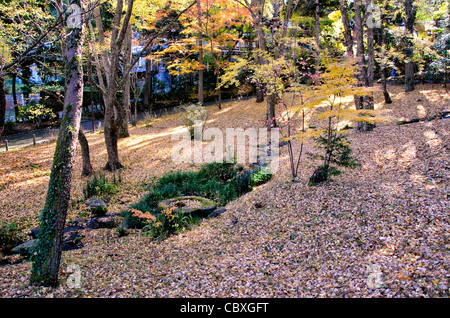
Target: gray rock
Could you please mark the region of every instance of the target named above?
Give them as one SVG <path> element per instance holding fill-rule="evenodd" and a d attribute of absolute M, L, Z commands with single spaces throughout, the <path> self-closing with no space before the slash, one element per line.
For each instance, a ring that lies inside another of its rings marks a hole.
<path fill-rule="evenodd" d="M 40 227 L 36 227 L 36 228 L 31 229 L 30 234 L 31 235 L 33 239 L 37 239 L 38 235 L 40 231 Z M 81 227 L 80 227 L 76 225 L 76 226 L 67 227 L 64 229 L 64 233 L 65 233 L 81 229 Z"/>
<path fill-rule="evenodd" d="M 107 206 L 107 204 L 101 199 L 96 197 L 92 197 L 94 198 L 91 198 L 85 202 L 85 205 L 89 207 L 102 207 L 106 208 Z"/>
<path fill-rule="evenodd" d="M 40 231 L 40 227 L 36 227 L 36 228 L 31 229 L 30 235 L 34 238 L 32 239 L 36 239 L 38 235 L 38 234 Z"/>
<path fill-rule="evenodd" d="M 107 204 L 101 199 L 96 197 L 92 197 L 94 198 L 91 198 L 87 201 L 85 203 L 86 206 L 90 208 L 92 214 L 96 216 L 104 216 L 107 212 Z"/>
<path fill-rule="evenodd" d="M 88 225 L 87 228 L 95 229 L 102 228 L 115 228 L 120 225 L 121 221 L 120 220 L 117 216 L 113 215 L 107 215 L 109 216 L 98 217 L 94 217 Z"/>
<path fill-rule="evenodd" d="M 38 240 L 37 239 L 33 239 L 33 240 L 28 241 L 19 245 L 15 247 L 11 250 L 12 253 L 27 256 L 31 255 L 32 251 L 34 250 L 37 245 Z"/>
<path fill-rule="evenodd" d="M 209 219 L 214 218 L 219 216 L 225 212 L 226 212 L 226 208 L 222 206 L 223 207 L 219 207 L 213 211 L 213 212 L 209 214 L 207 218 Z"/>

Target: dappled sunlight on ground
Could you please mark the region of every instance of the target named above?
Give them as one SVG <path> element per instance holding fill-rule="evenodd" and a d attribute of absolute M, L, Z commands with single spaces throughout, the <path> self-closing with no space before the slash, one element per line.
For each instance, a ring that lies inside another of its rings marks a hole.
<path fill-rule="evenodd" d="M 280 166 L 272 180 L 227 205 L 227 213 L 215 219 L 205 220 L 188 232 L 174 236 L 162 242 L 154 242 L 139 232 L 120 239 L 115 229 L 101 229 L 84 233 L 83 248 L 63 253 L 62 269 L 73 263 L 81 265 L 83 286 L 78 292 L 85 296 L 102 297 L 294 297 L 341 296 L 348 297 L 375 296 L 388 297 L 401 296 L 442 295 L 449 264 L 443 257 L 448 253 L 448 223 L 450 130 L 450 120 L 446 119 L 402 125 L 395 124 L 398 120 L 437 115 L 450 101 L 439 85 L 417 85 L 414 93 L 403 93 L 404 86 L 387 86 L 394 104 L 386 105 L 381 92 L 375 93 L 375 108 L 388 112 L 390 119 L 377 125 L 372 132 L 362 133 L 353 128 L 347 131 L 353 153 L 362 166 L 344 170 L 330 182 L 312 188 L 306 185 L 317 164 L 305 154 L 317 152 L 311 141 L 305 142 L 299 168 L 298 182 L 292 183 L 287 146 L 280 147 Z M 136 127 L 130 127 L 130 137 L 119 140 L 119 157 L 125 167 L 121 172 L 122 181 L 117 194 L 111 194 L 108 213 L 118 213 L 140 200 L 147 192 L 153 179 L 171 170 L 194 170 L 199 166 L 189 163 L 175 164 L 170 156 L 173 146 L 172 135 L 184 130 L 181 113 L 139 123 Z M 38 225 L 38 212 L 44 205 L 55 142 L 0 154 L 0 220 L 26 221 L 27 230 Z M 218 128 L 225 134 L 226 128 L 260 128 L 266 113 L 266 102 L 257 104 L 254 99 L 224 103 L 221 111 L 215 106 L 206 107 L 211 112 L 206 128 Z M 10 296 L 10 291 L 25 291 L 28 296 L 47 295 L 62 297 L 73 295 L 66 287 L 36 290 L 26 286 L 31 263 L 25 262 L 15 265 L 0 266 L 0 296 Z M 85 208 L 78 200 L 83 198 L 83 188 L 89 179 L 81 176 L 81 151 L 77 149 L 73 178 L 72 197 L 68 220 L 76 219 Z M 110 178 L 115 174 L 102 170 L 107 158 L 103 133 L 87 134 L 94 171 Z M 376 264 L 381 271 L 384 288 L 376 289 L 367 288 L 367 267 Z M 295 157 L 299 154 L 300 144 L 293 140 Z M 236 225 L 230 225 L 231 215 L 239 220 Z M 308 126 L 312 124 L 313 113 L 308 113 Z M 255 203 L 262 203 L 263 208 L 255 208 Z M 61 280 L 68 274 L 62 273 Z"/>

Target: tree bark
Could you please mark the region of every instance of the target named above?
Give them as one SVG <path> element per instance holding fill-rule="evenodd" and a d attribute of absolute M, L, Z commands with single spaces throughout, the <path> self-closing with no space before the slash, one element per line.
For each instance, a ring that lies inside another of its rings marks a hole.
<path fill-rule="evenodd" d="M 197 11 L 199 28 L 198 29 L 198 39 L 199 43 L 198 54 L 198 60 L 200 67 L 199 71 L 198 72 L 198 99 L 199 103 L 203 104 L 204 102 L 204 84 L 203 57 L 203 33 L 202 16 L 200 0 L 197 0 Z"/>
<path fill-rule="evenodd" d="M 5 82 L 4 77 L 2 71 L 3 63 L 1 55 L 0 58 L 0 142 L 1 144 L 3 129 L 4 131 L 4 125 L 6 114 L 6 99 Z"/>
<path fill-rule="evenodd" d="M 262 20 L 264 5 L 265 0 L 251 0 L 251 7 L 249 8 L 255 28 L 255 32 L 257 37 L 257 41 L 256 43 L 258 52 L 256 60 L 259 65 L 265 64 L 264 63 L 263 59 L 260 53 L 261 52 L 266 50 L 265 36 L 263 30 Z M 256 83 L 256 102 L 261 104 L 264 100 L 264 87 L 262 83 Z"/>
<path fill-rule="evenodd" d="M 144 109 L 150 113 L 152 113 L 152 83 L 152 61 L 149 59 L 145 59 L 146 70 L 145 73 L 145 80 L 143 96 L 143 105 Z"/>
<path fill-rule="evenodd" d="M 128 6 L 125 18 L 123 20 L 121 28 L 120 26 L 122 19 L 123 0 L 118 0 L 113 24 L 113 28 L 111 36 L 111 43 L 110 48 L 111 54 L 109 83 L 108 90 L 104 99 L 105 104 L 104 129 L 105 143 L 108 156 L 108 160 L 104 168 L 105 170 L 114 171 L 123 167 L 119 160 L 118 146 L 117 144 L 119 137 L 119 128 L 124 116 L 124 107 L 117 100 L 116 96 L 118 88 L 116 84 L 120 54 L 130 20 L 134 1 L 132 0 L 128 0 Z"/>
<path fill-rule="evenodd" d="M 41 229 L 38 236 L 38 243 L 32 258 L 31 283 L 48 286 L 56 286 L 58 277 L 64 228 L 70 197 L 72 173 L 78 134 L 80 125 L 83 90 L 82 49 L 84 38 L 84 15 L 80 15 L 80 25 L 67 30 L 65 57 L 66 57 L 66 86 L 64 104 L 64 112 L 56 145 L 45 204 L 40 216 Z M 72 3 L 82 8 L 80 0 L 74 0 Z"/>
<path fill-rule="evenodd" d="M 12 93 L 14 109 L 15 114 L 15 118 L 16 122 L 18 122 L 19 116 L 19 109 L 17 97 L 16 82 L 17 77 L 16 74 L 13 74 L 12 77 Z"/>
<path fill-rule="evenodd" d="M 366 31 L 367 37 L 367 67 L 365 85 L 368 87 L 373 87 L 374 83 L 375 58 L 374 43 L 374 34 L 373 23 L 367 23 L 367 27 Z M 363 109 L 367 109 L 371 110 L 374 109 L 374 104 L 373 93 L 370 94 L 363 97 Z M 358 128 L 363 131 L 368 131 L 372 130 L 375 126 L 374 124 L 366 122 L 358 122 Z M 372 18 L 372 12 L 366 12 L 365 16 L 367 21 Z M 366 9 L 372 7 L 371 2 L 373 0 L 366 0 Z"/>
<path fill-rule="evenodd" d="M 128 125 L 130 114 L 130 110 L 131 106 L 130 101 L 130 72 L 128 72 L 123 74 L 123 90 L 122 97 L 123 113 L 121 117 L 122 121 L 120 122 L 119 133 L 119 138 L 125 138 L 130 136 Z M 131 25 L 129 24 L 127 29 L 125 42 L 124 53 L 124 64 L 123 71 L 129 68 L 131 61 L 132 54 L 131 50 L 132 42 L 132 38 Z"/>
<path fill-rule="evenodd" d="M 383 61 L 381 61 L 380 66 L 380 72 L 383 95 L 384 95 L 385 104 L 391 104 L 392 102 L 392 98 L 391 100 L 390 95 L 387 89 L 386 74 L 386 63 Z M 385 50 L 386 44 L 386 35 L 383 24 L 384 21 L 382 21 L 380 30 L 381 40 L 381 48 Z"/>
<path fill-rule="evenodd" d="M 340 9 L 342 20 L 343 26 L 344 24 L 344 36 L 347 54 L 348 57 L 353 57 L 353 45 L 354 43 L 352 34 L 352 30 L 350 24 L 348 13 L 348 1 L 346 0 L 340 0 Z"/>
<path fill-rule="evenodd" d="M 320 60 L 320 14 L 319 16 L 320 10 L 320 5 L 319 0 L 315 0 L 315 30 L 314 32 L 316 45 L 318 51 L 316 55 L 315 66 L 316 74 L 319 70 Z"/>
<path fill-rule="evenodd" d="M 78 140 L 80 145 L 82 156 L 82 176 L 88 176 L 92 175 L 93 171 L 92 164 L 91 166 L 90 158 L 89 145 L 86 137 L 81 127 L 80 127 L 78 135 Z"/>
<path fill-rule="evenodd" d="M 365 85 L 366 79 L 367 77 L 367 73 L 365 65 L 364 48 L 363 35 L 363 28 L 361 12 L 361 0 L 354 0 L 354 8 L 355 12 L 354 16 L 355 26 L 355 37 L 357 46 L 357 50 L 356 54 L 358 65 L 359 72 L 358 73 L 358 87 Z M 354 97 L 356 109 L 363 109 L 363 98 L 358 96 Z"/>
<path fill-rule="evenodd" d="M 413 7 L 413 0 L 405 0 L 404 7 L 405 5 L 405 12 L 407 17 L 406 19 L 405 26 L 407 33 L 408 38 L 407 45 L 405 51 L 405 55 L 407 62 L 405 68 L 405 92 L 409 92 L 414 90 L 414 63 L 412 60 L 414 52 L 412 39 L 414 35 L 415 11 Z"/>

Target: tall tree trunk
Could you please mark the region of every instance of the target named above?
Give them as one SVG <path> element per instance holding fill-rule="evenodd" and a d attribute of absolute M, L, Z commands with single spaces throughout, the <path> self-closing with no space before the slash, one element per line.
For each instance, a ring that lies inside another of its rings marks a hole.
<path fill-rule="evenodd" d="M 66 86 L 64 104 L 64 112 L 56 145 L 45 204 L 40 216 L 41 229 L 38 236 L 38 243 L 32 258 L 31 283 L 41 285 L 56 286 L 58 277 L 64 228 L 70 197 L 72 173 L 78 134 L 80 125 L 83 90 L 82 49 L 84 38 L 84 15 L 79 15 L 80 23 L 67 31 L 65 56 L 66 60 Z M 72 2 L 81 8 L 81 0 L 76 0 Z"/>
<path fill-rule="evenodd" d="M 202 16 L 201 5 L 200 0 L 197 0 L 197 7 L 198 23 L 199 27 L 198 32 L 198 39 L 199 43 L 198 54 L 198 60 L 200 67 L 199 71 L 198 72 L 198 99 L 199 103 L 203 104 L 204 102 L 204 80 L 203 59 L 203 33 Z"/>
<path fill-rule="evenodd" d="M 319 0 L 315 0 L 315 30 L 314 32 L 317 49 L 315 64 L 315 68 L 316 74 L 319 70 L 320 60 L 320 11 L 320 5 Z"/>
<path fill-rule="evenodd" d="M 375 60 L 374 41 L 374 32 L 373 23 L 367 23 L 367 27 L 366 31 L 367 37 L 367 70 L 365 84 L 368 87 L 373 87 L 374 83 Z M 364 104 L 363 105 L 363 109 L 374 109 L 374 105 L 373 92 L 368 95 L 363 97 Z M 374 124 L 366 122 L 361 122 L 358 124 L 358 128 L 363 131 L 368 131 L 372 130 L 375 126 Z M 372 12 L 366 12 L 366 21 L 371 21 L 372 17 Z M 371 0 L 366 0 L 366 9 L 372 7 Z"/>
<path fill-rule="evenodd" d="M 90 161 L 90 157 L 89 146 L 88 141 L 81 127 L 80 127 L 78 135 L 78 142 L 79 140 L 82 156 L 82 176 L 88 176 L 92 175 L 93 171 L 93 169 Z"/>
<path fill-rule="evenodd" d="M 119 133 L 119 138 L 125 138 L 130 136 L 128 125 L 129 120 L 130 116 L 130 110 L 131 106 L 130 101 L 130 85 L 131 81 L 130 76 L 130 72 L 126 72 L 128 73 L 123 74 L 123 90 L 122 97 L 123 113 L 121 117 L 122 121 L 120 122 Z M 128 25 L 125 42 L 124 53 L 124 65 L 123 70 L 128 69 L 131 63 L 132 51 L 131 53 L 132 39 L 131 25 Z"/>
<path fill-rule="evenodd" d="M 266 51 L 266 47 L 265 36 L 263 29 L 263 25 L 262 21 L 264 6 L 264 0 L 251 0 L 251 6 L 254 10 L 251 10 L 251 14 L 255 27 L 255 31 L 257 38 L 257 46 L 258 54 L 256 59 L 258 64 L 263 66 L 264 61 L 260 52 Z M 256 88 L 256 102 L 261 104 L 264 100 L 264 87 L 262 83 L 257 83 Z"/>
<path fill-rule="evenodd" d="M 111 35 L 111 42 L 110 49 L 111 53 L 109 87 L 104 100 L 105 104 L 104 129 L 105 143 L 108 156 L 108 160 L 104 168 L 105 170 L 114 171 L 123 167 L 119 160 L 118 146 L 117 144 L 119 137 L 119 128 L 124 116 L 124 107 L 117 100 L 116 96 L 118 88 L 116 83 L 118 70 L 119 60 L 120 55 L 130 19 L 134 2 L 133 0 L 128 0 L 128 6 L 125 18 L 122 20 L 123 0 L 118 0 L 113 25 L 113 29 Z M 122 22 L 122 27 L 120 26 Z"/>
<path fill-rule="evenodd" d="M 16 123 L 19 119 L 19 110 L 17 96 L 16 81 L 17 77 L 16 74 L 13 74 L 12 77 L 12 93 L 14 109 Z"/>
<path fill-rule="evenodd" d="M 146 70 L 145 71 L 145 79 L 143 95 L 143 104 L 144 110 L 149 111 L 147 112 L 152 113 L 152 64 L 152 60 L 150 59 L 145 59 Z"/>
<path fill-rule="evenodd" d="M 365 64 L 364 50 L 363 31 L 363 27 L 361 11 L 361 0 L 354 0 L 354 8 L 355 12 L 354 16 L 355 26 L 355 37 L 357 46 L 357 50 L 356 54 L 357 58 L 359 72 L 358 73 L 358 86 L 364 86 L 366 81 L 367 75 Z M 363 98 L 358 96 L 354 97 L 356 109 L 363 109 Z"/>
<path fill-rule="evenodd" d="M 340 0 L 340 9 L 342 20 L 342 22 L 344 26 L 344 36 L 347 54 L 348 57 L 353 57 L 353 45 L 354 43 L 352 34 L 352 30 L 350 24 L 348 9 L 348 1 L 346 0 Z"/>
<path fill-rule="evenodd" d="M 405 92 L 409 92 L 414 90 L 414 63 L 412 60 L 414 52 L 413 45 L 414 28 L 415 16 L 415 11 L 413 5 L 413 0 L 405 0 L 405 12 L 407 16 L 405 26 L 407 33 L 408 38 L 407 45 L 405 51 L 405 55 L 407 62 L 405 68 Z"/>
<path fill-rule="evenodd" d="M 6 99 L 5 82 L 2 70 L 3 64 L 2 58 L 0 55 L 0 142 L 1 144 L 3 129 L 4 131 L 4 125 L 6 114 Z"/>
<path fill-rule="evenodd" d="M 385 104 L 391 104 L 392 100 L 387 89 L 386 74 L 386 64 L 383 59 L 380 64 L 381 82 L 383 94 L 384 96 Z M 386 35 L 383 24 L 382 20 L 380 31 L 381 39 L 381 47 L 384 51 L 386 47 Z"/>

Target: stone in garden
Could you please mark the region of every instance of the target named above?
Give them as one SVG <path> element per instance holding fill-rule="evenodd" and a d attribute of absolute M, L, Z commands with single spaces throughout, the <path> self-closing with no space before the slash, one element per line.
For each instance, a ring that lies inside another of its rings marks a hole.
<path fill-rule="evenodd" d="M 208 215 L 216 209 L 216 204 L 212 201 L 206 198 L 193 196 L 184 196 L 162 201 L 157 205 L 162 209 L 167 209 L 175 207 L 175 212 L 183 211 L 184 213 L 203 217 Z"/>
<path fill-rule="evenodd" d="M 91 220 L 87 226 L 87 228 L 95 229 L 102 228 L 115 228 L 121 224 L 120 220 L 117 216 L 113 215 L 107 215 L 109 216 L 95 217 Z"/>
<path fill-rule="evenodd" d="M 19 254 L 24 256 L 28 256 L 31 255 L 32 250 L 37 246 L 38 241 L 37 239 L 33 239 L 33 240 L 28 241 L 17 246 L 12 249 L 11 252 L 14 254 Z"/>
<path fill-rule="evenodd" d="M 102 199 L 95 197 L 92 198 L 85 202 L 85 205 L 90 208 L 91 213 L 96 216 L 104 216 L 107 212 L 107 205 Z"/>
<path fill-rule="evenodd" d="M 84 236 L 79 234 L 77 231 L 70 232 L 65 238 L 62 245 L 62 251 L 66 251 L 76 249 L 81 248 L 83 247 L 83 243 L 82 245 L 81 241 L 84 237 Z"/>
<path fill-rule="evenodd" d="M 207 218 L 209 219 L 214 218 L 219 216 L 225 212 L 226 212 L 226 208 L 224 207 L 218 207 L 218 208 L 214 210 L 211 214 L 209 214 Z"/>

